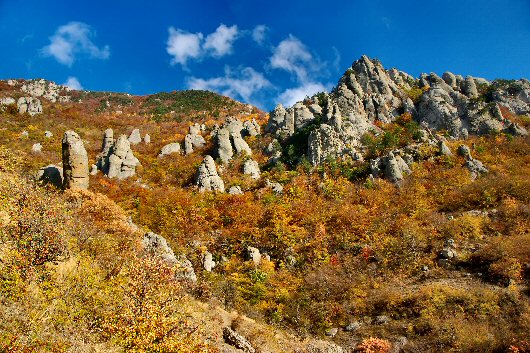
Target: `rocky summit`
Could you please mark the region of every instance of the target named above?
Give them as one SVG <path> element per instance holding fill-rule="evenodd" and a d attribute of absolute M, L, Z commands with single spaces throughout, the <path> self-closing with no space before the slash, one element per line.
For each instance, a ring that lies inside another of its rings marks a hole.
<path fill-rule="evenodd" d="M 530 321 L 530 136 L 530 82 L 526 80 L 490 80 L 448 72 L 424 73 L 416 77 L 394 68 L 388 69 L 378 60 L 363 55 L 344 72 L 331 92 L 319 92 L 289 106 L 277 105 L 270 113 L 211 92 L 199 90 L 164 92 L 144 96 L 70 89 L 46 80 L 7 80 L 0 83 L 0 351 L 113 352 L 309 352 L 529 352 Z M 214 55 L 211 37 L 197 34 L 205 55 Z M 196 36 L 172 29 L 177 35 Z"/>

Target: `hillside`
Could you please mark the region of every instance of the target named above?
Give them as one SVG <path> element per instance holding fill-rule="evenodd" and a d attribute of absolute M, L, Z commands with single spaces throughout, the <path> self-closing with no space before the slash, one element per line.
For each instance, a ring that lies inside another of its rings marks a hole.
<path fill-rule="evenodd" d="M 364 56 L 350 66 L 331 93 L 318 93 L 291 107 L 277 106 L 270 114 L 208 91 L 179 91 L 140 97 L 120 93 L 73 91 L 43 80 L 0 82 L 0 170 L 1 302 L 0 347 L 7 351 L 322 352 L 527 352 L 530 348 L 530 137 L 530 81 L 487 80 L 446 73 L 441 77 L 433 73 L 415 78 L 396 69 L 386 70 L 379 61 Z M 247 339 L 237 345 L 222 328 L 229 326 Z"/>

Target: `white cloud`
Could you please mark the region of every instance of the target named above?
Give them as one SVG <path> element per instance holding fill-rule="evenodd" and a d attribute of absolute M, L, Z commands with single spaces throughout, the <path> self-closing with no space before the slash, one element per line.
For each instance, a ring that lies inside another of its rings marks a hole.
<path fill-rule="evenodd" d="M 310 97 L 316 93 L 324 91 L 327 91 L 327 89 L 323 84 L 319 83 L 306 83 L 295 88 L 291 88 L 286 90 L 279 95 L 278 99 L 284 106 L 289 107 L 295 104 L 296 102 L 304 100 L 306 96 Z"/>
<path fill-rule="evenodd" d="M 257 43 L 261 45 L 262 45 L 266 37 L 268 29 L 268 27 L 264 25 L 258 25 L 253 29 L 252 34 L 252 39 Z"/>
<path fill-rule="evenodd" d="M 203 39 L 203 33 L 191 33 L 171 27 L 168 29 L 169 33 L 166 50 L 172 56 L 171 65 L 177 64 L 186 65 L 187 60 L 190 58 L 196 59 L 201 57 L 202 53 L 201 43 Z"/>
<path fill-rule="evenodd" d="M 270 60 L 271 67 L 277 69 L 281 69 L 295 75 L 299 82 L 307 82 L 308 69 L 312 70 L 315 65 L 311 54 L 302 42 L 290 34 L 289 37 L 280 42 L 278 46 L 273 50 L 273 54 Z"/>
<path fill-rule="evenodd" d="M 215 57 L 221 57 L 231 53 L 232 51 L 232 46 L 234 42 L 237 38 L 239 33 L 238 28 L 235 24 L 234 26 L 228 27 L 222 23 L 216 30 L 216 31 L 208 35 L 205 40 L 204 46 L 204 50 L 211 52 L 211 55 Z"/>
<path fill-rule="evenodd" d="M 70 76 L 65 83 L 62 84 L 74 90 L 82 90 L 83 88 L 81 84 L 77 78 L 72 76 Z"/>
<path fill-rule="evenodd" d="M 59 27 L 56 31 L 54 35 L 50 37 L 50 44 L 41 49 L 44 55 L 53 57 L 59 62 L 68 66 L 72 66 L 75 61 L 78 54 L 86 55 L 90 58 L 99 59 L 108 59 L 110 55 L 110 50 L 108 45 L 100 48 L 94 44 L 91 38 L 95 36 L 95 33 L 89 25 L 81 22 L 72 22 Z"/>
<path fill-rule="evenodd" d="M 229 96 L 235 99 L 241 99 L 246 102 L 251 102 L 254 95 L 263 89 L 267 88 L 272 86 L 270 82 L 260 73 L 250 67 L 245 67 L 235 72 L 230 67 L 225 67 L 225 71 L 224 76 L 207 79 L 197 78 L 193 77 L 188 80 L 188 88 L 193 89 L 208 90 L 217 92 L 221 94 Z"/>

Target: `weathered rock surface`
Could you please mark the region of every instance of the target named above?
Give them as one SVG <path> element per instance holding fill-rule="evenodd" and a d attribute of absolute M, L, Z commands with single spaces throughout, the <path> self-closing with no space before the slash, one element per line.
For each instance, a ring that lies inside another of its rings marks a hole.
<path fill-rule="evenodd" d="M 223 337 L 225 342 L 247 353 L 255 353 L 256 351 L 247 339 L 235 331 L 228 327 L 223 327 Z"/>
<path fill-rule="evenodd" d="M 225 192 L 224 182 L 218 174 L 217 169 L 215 162 L 211 156 L 207 155 L 199 167 L 195 179 L 195 184 L 198 188 L 200 192 L 209 191 Z"/>
<path fill-rule="evenodd" d="M 46 138 L 50 138 L 53 137 L 53 133 L 50 131 L 45 131 L 44 133 L 44 137 Z"/>
<path fill-rule="evenodd" d="M 196 124 L 189 126 L 189 133 L 185 136 L 184 145 L 184 150 L 186 155 L 193 153 L 195 148 L 202 148 L 206 142 L 203 136 L 201 135 L 202 129 L 200 125 L 196 123 Z"/>
<path fill-rule="evenodd" d="M 151 138 L 149 134 L 145 134 L 145 135 L 143 139 L 144 143 L 146 144 L 150 144 L 151 142 Z"/>
<path fill-rule="evenodd" d="M 243 173 L 250 176 L 252 179 L 256 179 L 256 180 L 260 178 L 260 171 L 259 164 L 255 161 L 251 159 L 248 159 L 244 162 L 243 167 Z"/>
<path fill-rule="evenodd" d="M 233 186 L 229 188 L 228 193 L 231 195 L 242 195 L 243 193 L 243 192 L 240 186 Z"/>
<path fill-rule="evenodd" d="M 310 353 L 343 353 L 345 352 L 343 348 L 331 342 L 321 340 L 318 340 L 311 342 L 308 344 L 305 352 Z"/>
<path fill-rule="evenodd" d="M 20 97 L 17 102 L 17 109 L 20 114 L 27 113 L 32 116 L 43 113 L 42 112 L 42 105 L 40 100 L 36 98 L 30 97 Z"/>
<path fill-rule="evenodd" d="M 253 261 L 254 265 L 258 266 L 261 262 L 261 255 L 259 249 L 249 246 L 247 248 L 247 259 Z"/>
<path fill-rule="evenodd" d="M 161 157 L 175 153 L 179 153 L 180 151 L 180 144 L 178 143 L 170 143 L 162 147 L 161 151 L 158 156 L 159 157 Z"/>
<path fill-rule="evenodd" d="M 210 252 L 206 251 L 203 255 L 203 266 L 206 272 L 211 272 L 212 270 L 216 265 L 215 261 L 213 261 L 213 256 Z"/>
<path fill-rule="evenodd" d="M 142 240 L 144 255 L 159 259 L 163 261 L 170 266 L 174 266 L 177 267 L 177 278 L 196 282 L 197 278 L 191 263 L 186 257 L 186 255 L 176 256 L 173 251 L 169 246 L 165 238 L 152 232 L 148 232 L 144 236 Z"/>
<path fill-rule="evenodd" d="M 56 84 L 55 82 L 49 81 L 42 79 L 34 80 L 25 81 L 22 85 L 20 89 L 24 92 L 28 94 L 33 97 L 41 97 L 52 102 L 65 102 L 69 101 L 70 97 L 66 95 L 66 92 L 71 91 L 68 87 Z"/>
<path fill-rule="evenodd" d="M 40 153 L 42 150 L 42 144 L 40 143 L 36 143 L 32 145 L 32 147 L 31 151 L 34 153 Z"/>
<path fill-rule="evenodd" d="M 250 156 L 252 152 L 246 141 L 243 138 L 242 132 L 243 130 L 243 123 L 237 119 L 232 117 L 228 117 L 223 125 L 215 132 L 216 151 L 216 155 L 225 165 L 229 162 L 235 154 L 245 154 Z"/>
<path fill-rule="evenodd" d="M 252 120 L 248 120 L 243 123 L 243 135 L 246 136 L 256 136 L 260 134 L 261 130 L 260 126 L 255 119 L 250 119 Z"/>
<path fill-rule="evenodd" d="M 16 100 L 14 98 L 10 97 L 2 97 L 4 98 L 0 98 L 0 106 L 6 106 L 16 104 Z"/>
<path fill-rule="evenodd" d="M 102 171 L 110 178 L 124 179 L 133 176 L 136 172 L 136 168 L 140 163 L 138 159 L 134 155 L 132 149 L 131 151 L 130 143 L 126 135 L 121 135 L 116 142 L 111 145 L 110 149 L 107 150 L 107 154 L 102 157 L 103 162 L 99 163 L 103 166 Z M 103 150 L 102 155 L 107 147 L 106 142 L 109 136 L 106 134 L 111 132 L 108 129 L 105 133 Z"/>
<path fill-rule="evenodd" d="M 66 131 L 62 140 L 63 181 L 63 187 L 66 189 L 72 189 L 76 188 L 81 189 L 87 189 L 89 185 L 89 176 L 88 157 L 87 152 L 79 135 L 72 131 Z"/>
<path fill-rule="evenodd" d="M 131 133 L 128 138 L 129 143 L 135 145 L 141 142 L 142 140 L 139 129 L 134 129 Z"/>
<path fill-rule="evenodd" d="M 398 154 L 390 152 L 384 157 L 375 159 L 371 161 L 371 168 L 373 177 L 384 177 L 392 182 L 397 183 L 404 179 L 404 175 L 412 173 L 409 167 L 402 157 Z"/>
<path fill-rule="evenodd" d="M 276 182 L 272 182 L 268 179 L 266 179 L 265 184 L 266 187 L 271 189 L 275 194 L 282 194 L 283 192 L 283 187 L 280 183 Z"/>

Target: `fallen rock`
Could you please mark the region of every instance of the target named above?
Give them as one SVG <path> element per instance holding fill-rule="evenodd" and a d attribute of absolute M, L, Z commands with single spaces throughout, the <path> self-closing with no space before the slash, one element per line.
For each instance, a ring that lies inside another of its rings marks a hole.
<path fill-rule="evenodd" d="M 207 155 L 199 167 L 195 179 L 195 184 L 198 188 L 200 192 L 209 191 L 213 191 L 224 192 L 225 190 L 224 183 L 218 174 L 216 166 L 214 161 L 211 156 Z"/>
<path fill-rule="evenodd" d="M 438 142 L 438 146 L 439 152 L 438 150 L 439 155 L 444 156 L 452 156 L 452 153 L 448 146 L 447 146 L 443 140 L 441 140 Z"/>
<path fill-rule="evenodd" d="M 175 142 L 176 143 L 170 143 L 162 147 L 161 151 L 158 156 L 159 157 L 161 157 L 175 153 L 179 153 L 180 151 L 180 144 Z"/>
<path fill-rule="evenodd" d="M 45 131 L 44 134 L 45 138 L 49 138 L 53 137 L 53 133 L 49 131 Z"/>
<path fill-rule="evenodd" d="M 472 179 L 474 179 L 480 175 L 488 173 L 489 171 L 483 164 L 482 162 L 472 157 L 469 147 L 465 145 L 460 145 L 458 148 L 458 154 L 464 157 L 466 161 L 465 164 L 466 168 L 470 171 Z"/>
<path fill-rule="evenodd" d="M 244 337 L 235 331 L 228 327 L 223 327 L 223 337 L 225 342 L 247 353 L 254 353 L 256 352 L 248 340 Z"/>
<path fill-rule="evenodd" d="M 334 337 L 336 336 L 338 332 L 338 328 L 331 328 L 327 330 L 326 329 L 325 335 L 326 333 L 326 336 L 330 337 Z"/>
<path fill-rule="evenodd" d="M 211 253 L 207 251 L 206 251 L 203 256 L 203 266 L 206 272 L 211 272 L 212 270 L 216 265 L 215 261 L 213 261 L 213 257 Z"/>
<path fill-rule="evenodd" d="M 280 183 L 276 182 L 271 182 L 268 178 L 265 182 L 265 186 L 268 188 L 272 189 L 272 191 L 276 194 L 282 194 L 283 192 L 283 187 Z"/>
<path fill-rule="evenodd" d="M 143 139 L 145 144 L 150 144 L 151 140 L 151 138 L 149 134 L 147 134 L 143 137 L 145 138 Z"/>
<path fill-rule="evenodd" d="M 129 143 L 135 145 L 141 142 L 142 140 L 139 129 L 134 129 L 131 133 L 128 138 Z"/>
<path fill-rule="evenodd" d="M 88 157 L 87 152 L 84 147 L 83 142 L 78 134 L 70 130 L 65 132 L 62 142 L 63 179 L 63 188 L 68 189 L 72 189 L 76 188 L 83 189 L 87 189 L 89 185 L 89 180 Z"/>
<path fill-rule="evenodd" d="M 356 321 L 352 322 L 351 322 L 346 326 L 345 326 L 344 330 L 347 332 L 353 332 L 359 329 L 362 325 L 360 322 Z"/>

